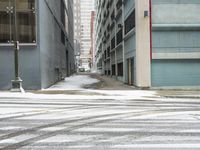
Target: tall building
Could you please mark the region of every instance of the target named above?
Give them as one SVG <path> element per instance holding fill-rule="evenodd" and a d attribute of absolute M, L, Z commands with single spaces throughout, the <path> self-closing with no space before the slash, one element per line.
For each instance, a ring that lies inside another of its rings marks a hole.
<path fill-rule="evenodd" d="M 95 11 L 92 11 L 91 14 L 90 29 L 91 27 L 90 31 L 91 43 L 90 54 L 90 58 L 91 58 L 89 63 L 91 64 L 89 65 L 90 67 L 91 68 L 95 70 L 96 68 L 94 66 L 94 58 L 95 54 L 94 51 L 95 53 L 94 48 L 95 47 L 94 40 L 94 35 L 95 31 L 94 33 L 95 18 Z"/>
<path fill-rule="evenodd" d="M 96 48 L 96 53 L 95 58 L 97 67 L 101 73 L 118 79 L 129 85 L 134 85 L 138 87 L 152 87 L 175 86 L 200 86 L 200 30 L 200 18 L 198 14 L 200 13 L 200 3 L 194 0 L 190 1 L 180 0 L 161 0 L 102 0 L 100 1 L 96 1 L 96 23 L 95 28 L 96 34 L 95 38 Z"/>
<path fill-rule="evenodd" d="M 74 47 L 76 59 L 76 67 L 80 66 L 80 60 L 81 44 L 81 0 L 74 0 Z"/>
<path fill-rule="evenodd" d="M 17 36 L 20 43 L 19 59 L 20 75 L 23 81 L 23 87 L 26 89 L 39 89 L 46 88 L 52 85 L 56 82 L 73 73 L 74 71 L 74 45 L 73 12 L 73 0 L 30 0 L 26 1 L 17 1 L 17 30 L 18 28 Z M 14 27 L 12 23 L 13 13 L 13 8 L 14 0 L 0 0 L 0 89 L 11 89 L 11 82 L 14 78 L 14 63 L 13 30 Z"/>
<path fill-rule="evenodd" d="M 81 65 L 87 69 L 91 68 L 90 67 L 91 55 L 90 56 L 91 40 L 91 32 L 90 34 L 91 28 L 90 24 L 91 18 L 91 13 L 94 9 L 94 0 L 81 0 Z"/>

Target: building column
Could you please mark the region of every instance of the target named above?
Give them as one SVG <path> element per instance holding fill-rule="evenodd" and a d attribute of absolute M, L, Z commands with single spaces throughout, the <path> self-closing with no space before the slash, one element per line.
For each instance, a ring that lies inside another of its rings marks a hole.
<path fill-rule="evenodd" d="M 122 44 L 123 58 L 123 83 L 126 83 L 126 66 L 125 51 L 125 43 L 124 39 L 125 35 L 125 22 L 124 24 L 125 18 L 124 9 L 124 5 L 122 5 L 122 33 L 123 37 Z"/>
<path fill-rule="evenodd" d="M 149 0 L 135 0 L 136 24 L 136 86 L 145 88 L 146 87 L 150 87 L 151 85 L 151 60 L 150 49 L 151 51 L 150 44 L 150 16 L 145 16 L 145 11 L 148 11 L 148 14 L 151 14 L 149 13 L 150 11 Z"/>

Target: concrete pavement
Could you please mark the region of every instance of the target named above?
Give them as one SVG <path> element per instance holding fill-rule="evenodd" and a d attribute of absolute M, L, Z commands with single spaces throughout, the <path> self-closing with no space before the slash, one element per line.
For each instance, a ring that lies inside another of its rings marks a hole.
<path fill-rule="evenodd" d="M 168 90 L 164 89 L 166 90 L 157 90 L 157 95 L 162 96 L 160 97 L 173 98 L 184 98 L 195 99 L 199 99 L 200 101 L 200 90 L 196 89 L 187 89 L 183 90 L 185 89 L 179 90 L 181 89 Z"/>
<path fill-rule="evenodd" d="M 121 91 L 108 91 L 83 89 L 72 94 L 68 91 L 70 93 L 64 93 L 58 95 L 54 94 L 28 94 L 18 95 L 6 93 L 0 93 L 0 150 L 13 150 L 17 149 L 24 150 L 108 150 L 195 150 L 200 150 L 200 101 L 197 99 L 183 99 L 161 98 L 148 91 L 131 91 L 127 90 Z M 97 95 L 90 93 L 98 93 Z"/>
<path fill-rule="evenodd" d="M 174 100 L 150 100 L 146 99 L 140 100 L 135 99 L 125 100 L 111 99 L 107 98 L 103 99 L 97 99 L 96 98 L 71 100 L 67 95 L 65 99 L 53 99 L 1 98 L 0 105 L 1 114 L 0 117 L 0 150 L 6 150 L 19 149 L 23 150 L 38 149 L 60 150 L 64 149 L 75 150 L 87 150 L 132 149 L 176 149 L 185 150 L 200 149 L 200 101 L 191 100 L 186 100 L 182 101 Z"/>

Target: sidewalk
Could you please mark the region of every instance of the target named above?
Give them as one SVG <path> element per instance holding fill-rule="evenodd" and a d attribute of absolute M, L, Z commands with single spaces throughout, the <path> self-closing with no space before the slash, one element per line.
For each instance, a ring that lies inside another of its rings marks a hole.
<path fill-rule="evenodd" d="M 177 88 L 171 89 L 166 89 L 168 88 L 160 89 L 153 89 L 155 88 L 148 90 L 142 90 L 140 91 L 154 91 L 158 97 L 171 98 L 183 98 L 196 99 L 200 99 L 200 87 L 192 88 L 184 87 L 186 88 L 180 89 L 175 89 Z M 102 85 L 101 86 L 97 86 L 98 89 L 103 90 L 135 90 L 139 90 L 141 89 L 137 89 L 139 88 L 129 86 L 124 84 L 121 82 L 109 77 L 103 76 L 101 76 L 93 74 L 92 76 L 93 78 L 97 78 L 98 80 L 102 81 Z"/>
<path fill-rule="evenodd" d="M 200 90 L 158 90 L 157 93 L 159 96 L 167 98 L 184 98 L 195 99 L 199 99 L 200 101 Z"/>
<path fill-rule="evenodd" d="M 25 91 L 28 92 L 23 94 L 21 93 L 13 93 L 9 91 L 0 92 L 0 98 L 17 98 L 46 99 L 72 99 L 76 100 L 81 99 L 112 99 L 124 100 L 142 99 L 151 100 L 160 97 L 156 95 L 156 91 L 146 90 L 140 90 L 126 85 L 121 82 L 114 80 L 116 79 L 109 78 L 105 76 L 101 76 L 97 74 L 77 74 L 79 75 L 74 75 L 65 79 L 50 87 L 49 88 L 36 91 Z"/>
<path fill-rule="evenodd" d="M 36 97 L 38 93 L 39 94 L 61 95 L 88 96 L 97 96 L 119 95 L 127 97 L 137 97 L 139 94 L 139 98 L 144 96 L 156 98 L 161 97 L 161 98 L 188 99 L 199 99 L 200 101 L 200 89 L 196 88 L 196 89 L 189 88 L 191 89 L 186 88 L 182 89 L 154 89 L 154 88 L 147 90 L 141 90 L 135 87 L 133 87 L 126 85 L 119 81 L 117 81 L 113 78 L 96 74 L 91 74 L 87 73 L 89 74 L 80 74 L 71 76 L 60 82 L 59 82 L 51 87 L 46 89 L 35 91 L 26 91 L 27 93 L 23 95 L 29 96 L 32 97 L 34 93 Z M 0 91 L 0 96 L 7 96 L 5 95 L 14 96 L 22 96 L 21 94 L 17 93 L 13 93 L 9 91 Z"/>

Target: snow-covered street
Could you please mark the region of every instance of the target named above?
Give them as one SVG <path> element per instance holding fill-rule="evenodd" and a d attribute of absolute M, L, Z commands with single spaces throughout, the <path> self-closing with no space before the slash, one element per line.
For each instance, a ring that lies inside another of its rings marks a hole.
<path fill-rule="evenodd" d="M 0 150 L 10 150 L 14 149 L 27 150 L 47 150 L 113 150 L 145 150 L 149 149 L 154 150 L 162 149 L 167 150 L 200 150 L 200 103 L 199 99 L 180 99 L 164 98 L 157 96 L 156 92 L 152 91 L 147 91 L 123 88 L 125 90 L 112 90 L 83 88 L 89 84 L 98 84 L 98 79 L 94 79 L 87 75 L 78 75 L 65 80 L 50 88 L 44 90 L 40 93 L 32 93 L 20 94 L 5 92 L 0 92 Z M 53 93 L 56 91 L 61 91 L 57 94 Z M 112 83 L 117 85 L 119 83 Z"/>

